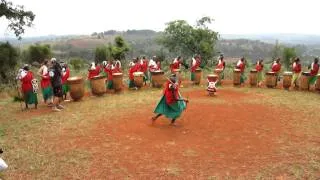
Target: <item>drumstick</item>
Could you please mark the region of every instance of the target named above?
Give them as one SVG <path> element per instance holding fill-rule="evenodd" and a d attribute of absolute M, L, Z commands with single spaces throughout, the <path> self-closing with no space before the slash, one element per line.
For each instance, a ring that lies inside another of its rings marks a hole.
<path fill-rule="evenodd" d="M 189 102 L 188 98 L 187 100 L 183 99 L 178 99 L 178 101 L 182 101 Z M 175 84 L 177 83 L 173 83 L 168 77 L 166 77 L 168 81 L 174 84 Z M 179 90 L 178 92 L 179 96 L 182 97 L 181 93 L 180 92 Z"/>

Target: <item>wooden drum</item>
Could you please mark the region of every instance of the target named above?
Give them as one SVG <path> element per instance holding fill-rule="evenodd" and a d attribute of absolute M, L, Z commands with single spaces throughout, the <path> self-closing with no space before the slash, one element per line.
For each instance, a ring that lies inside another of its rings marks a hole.
<path fill-rule="evenodd" d="M 240 85 L 241 83 L 240 84 L 241 71 L 238 69 L 234 69 L 233 73 L 234 71 L 233 76 L 233 84 L 236 85 Z"/>
<path fill-rule="evenodd" d="M 253 69 L 250 71 L 249 81 L 251 86 L 257 86 L 257 70 Z"/>
<path fill-rule="evenodd" d="M 103 76 L 97 75 L 99 76 L 94 76 L 94 77 L 90 79 L 92 94 L 99 96 L 103 95 L 106 91 L 106 80 L 105 76 Z"/>
<path fill-rule="evenodd" d="M 159 88 L 161 88 L 165 82 L 164 72 L 162 71 L 156 71 L 152 72 L 152 87 Z"/>
<path fill-rule="evenodd" d="M 302 72 L 302 74 L 300 80 L 300 89 L 303 90 L 309 90 L 309 86 L 310 72 Z"/>
<path fill-rule="evenodd" d="M 113 86 L 116 91 L 118 91 L 122 89 L 123 85 L 123 74 L 121 73 L 114 73 L 112 74 L 113 76 Z"/>
<path fill-rule="evenodd" d="M 273 88 L 276 86 L 277 76 L 276 78 L 276 73 L 274 72 L 267 72 L 266 75 L 266 86 L 269 88 Z"/>
<path fill-rule="evenodd" d="M 222 69 L 216 69 L 214 70 L 214 74 L 216 74 L 218 76 L 219 80 L 220 83 L 221 81 L 221 72 L 224 70 Z"/>
<path fill-rule="evenodd" d="M 283 77 L 283 88 L 285 89 L 289 89 L 291 86 L 293 73 L 291 72 L 284 72 Z"/>
<path fill-rule="evenodd" d="M 134 82 L 136 86 L 136 87 L 141 88 L 143 85 L 143 81 L 144 73 L 142 72 L 135 72 L 133 73 L 134 77 Z M 152 79 L 154 78 L 153 76 Z"/>
<path fill-rule="evenodd" d="M 211 74 L 207 75 L 207 78 L 209 82 L 213 82 L 217 81 L 218 77 L 219 79 L 218 75 L 214 74 Z"/>
<path fill-rule="evenodd" d="M 84 95 L 84 88 L 85 90 L 84 79 L 81 77 L 71 77 L 67 79 L 67 84 L 69 85 L 70 89 L 70 94 L 71 98 L 75 101 L 81 100 Z"/>
<path fill-rule="evenodd" d="M 320 73 L 319 75 L 318 73 L 317 78 L 315 89 L 319 91 L 320 91 Z"/>
<path fill-rule="evenodd" d="M 194 83 L 198 85 L 199 85 L 201 81 L 201 77 L 202 71 L 201 69 L 196 69 L 195 72 L 195 79 Z"/>

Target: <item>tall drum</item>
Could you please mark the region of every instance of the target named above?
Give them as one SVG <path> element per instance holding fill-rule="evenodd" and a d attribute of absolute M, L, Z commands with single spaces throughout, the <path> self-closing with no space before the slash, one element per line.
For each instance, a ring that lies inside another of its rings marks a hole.
<path fill-rule="evenodd" d="M 123 74 L 121 73 L 114 73 L 112 74 L 113 76 L 113 85 L 115 90 L 118 91 L 122 89 L 123 85 Z"/>
<path fill-rule="evenodd" d="M 201 80 L 202 70 L 200 69 L 196 69 L 195 72 L 195 79 L 194 83 L 198 85 L 200 84 Z"/>
<path fill-rule="evenodd" d="M 293 73 L 291 72 L 284 72 L 283 77 L 283 88 L 285 89 L 289 89 L 291 86 Z"/>
<path fill-rule="evenodd" d="M 300 80 L 300 89 L 303 90 L 309 90 L 309 86 L 310 72 L 302 72 L 302 74 Z"/>
<path fill-rule="evenodd" d="M 94 76 L 94 77 L 90 79 L 92 94 L 99 96 L 103 95 L 106 91 L 106 77 L 104 76 L 97 75 L 99 76 Z"/>
<path fill-rule="evenodd" d="M 319 91 L 320 91 L 320 73 L 319 75 L 318 73 L 317 78 L 315 89 Z"/>
<path fill-rule="evenodd" d="M 133 73 L 134 77 L 134 82 L 136 86 L 136 87 L 141 88 L 143 85 L 143 81 L 144 73 L 142 72 L 135 72 Z M 152 78 L 153 80 L 153 77 Z"/>
<path fill-rule="evenodd" d="M 176 75 L 181 82 L 182 80 L 181 70 L 179 69 L 174 69 L 173 71 L 175 75 L 176 73 Z"/>
<path fill-rule="evenodd" d="M 267 72 L 266 75 L 266 86 L 269 88 L 273 88 L 276 86 L 277 76 L 276 78 L 276 73 L 274 72 Z"/>
<path fill-rule="evenodd" d="M 156 71 L 152 72 L 152 87 L 159 88 L 161 88 L 165 82 L 164 72 L 162 71 Z"/>
<path fill-rule="evenodd" d="M 70 94 L 71 98 L 75 101 L 81 100 L 84 95 L 84 89 L 85 87 L 84 83 L 84 79 L 81 77 L 71 77 L 67 79 L 67 84 L 69 85 L 70 89 Z"/>
<path fill-rule="evenodd" d="M 236 85 L 240 85 L 241 83 L 240 84 L 241 71 L 238 69 L 234 69 L 233 74 L 233 83 L 236 87 Z"/>
<path fill-rule="evenodd" d="M 253 69 L 250 71 L 249 82 L 250 80 L 250 85 L 253 86 L 257 86 L 257 70 Z"/>

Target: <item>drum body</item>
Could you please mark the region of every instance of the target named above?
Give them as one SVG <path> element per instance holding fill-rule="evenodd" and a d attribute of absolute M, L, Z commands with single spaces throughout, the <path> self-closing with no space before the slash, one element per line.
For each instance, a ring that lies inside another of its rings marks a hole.
<path fill-rule="evenodd" d="M 257 72 L 258 74 L 257 70 L 251 70 L 250 72 L 249 81 L 251 86 L 257 86 Z"/>
<path fill-rule="evenodd" d="M 162 71 L 155 71 L 153 72 L 152 73 L 152 87 L 159 88 L 163 87 L 163 85 L 165 82 L 164 72 Z"/>
<path fill-rule="evenodd" d="M 113 86 L 116 91 L 118 91 L 122 89 L 123 85 L 123 74 L 121 73 L 113 73 Z"/>
<path fill-rule="evenodd" d="M 233 74 L 233 83 L 236 87 L 236 85 L 240 85 L 240 81 L 241 71 L 238 69 L 234 69 Z"/>
<path fill-rule="evenodd" d="M 276 86 L 277 76 L 276 78 L 276 73 L 274 72 L 267 72 L 266 75 L 266 86 L 269 88 L 273 88 Z"/>
<path fill-rule="evenodd" d="M 200 69 L 196 69 L 195 72 L 195 79 L 194 83 L 198 85 L 200 84 L 201 80 L 202 70 Z"/>
<path fill-rule="evenodd" d="M 99 96 L 103 95 L 106 91 L 106 77 L 104 76 L 94 76 L 94 77 L 90 79 L 91 89 L 92 90 L 92 94 Z"/>
<path fill-rule="evenodd" d="M 134 78 L 134 82 L 136 86 L 136 87 L 141 88 L 143 85 L 143 79 L 144 75 L 143 72 L 135 72 L 134 74 L 133 72 Z M 153 80 L 153 77 L 152 78 Z"/>
<path fill-rule="evenodd" d="M 302 74 L 300 80 L 300 89 L 303 90 L 309 90 L 309 86 L 310 72 L 302 72 Z"/>
<path fill-rule="evenodd" d="M 70 89 L 70 94 L 71 98 L 75 101 L 81 100 L 84 95 L 84 88 L 85 90 L 84 79 L 81 77 L 71 77 L 67 79 L 67 84 L 69 85 Z"/>
<path fill-rule="evenodd" d="M 317 77 L 317 79 L 315 87 L 316 90 L 320 91 L 320 74 L 318 74 Z"/>
<path fill-rule="evenodd" d="M 220 83 L 221 81 L 221 74 L 223 70 L 224 69 L 215 69 L 214 71 L 214 75 L 215 73 L 218 77 Z"/>
<path fill-rule="evenodd" d="M 293 73 L 291 72 L 284 72 L 283 77 L 283 88 L 285 89 L 289 89 L 291 86 Z"/>

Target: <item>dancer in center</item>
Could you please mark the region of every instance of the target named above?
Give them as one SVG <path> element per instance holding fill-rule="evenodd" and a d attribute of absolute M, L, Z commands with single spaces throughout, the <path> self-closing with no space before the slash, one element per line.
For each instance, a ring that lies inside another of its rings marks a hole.
<path fill-rule="evenodd" d="M 171 125 L 174 125 L 176 119 L 181 115 L 182 111 L 186 109 L 186 105 L 189 101 L 185 99 L 184 100 L 179 91 L 179 86 L 177 82 L 177 78 L 175 74 L 172 74 L 168 80 L 167 80 L 164 91 L 164 94 L 156 107 L 154 111 L 157 115 L 153 117 L 152 118 L 152 122 L 153 124 L 156 120 L 156 119 L 163 115 L 167 116 L 166 117 L 171 119 Z"/>

